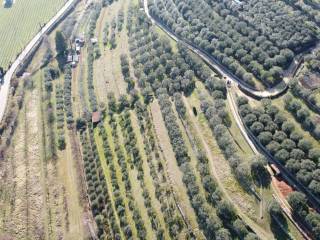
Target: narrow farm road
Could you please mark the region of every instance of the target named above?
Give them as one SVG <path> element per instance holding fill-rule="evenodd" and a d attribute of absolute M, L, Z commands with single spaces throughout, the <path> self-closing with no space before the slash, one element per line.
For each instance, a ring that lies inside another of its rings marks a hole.
<path fill-rule="evenodd" d="M 10 91 L 10 82 L 15 72 L 21 64 L 27 58 L 29 54 L 41 39 L 43 36 L 45 34 L 56 24 L 73 5 L 76 2 L 80 0 L 70 0 L 65 3 L 65 4 L 47 24 L 39 31 L 20 54 L 17 59 L 13 62 L 11 66 L 6 73 L 4 77 L 4 82 L 0 89 L 0 122 L 1 122 L 5 112 L 9 93 Z"/>
<path fill-rule="evenodd" d="M 186 97 L 184 96 L 183 95 L 183 100 L 187 110 L 189 113 L 190 119 L 195 130 L 197 134 L 197 135 L 201 141 L 202 146 L 203 146 L 207 156 L 210 163 L 212 172 L 220 188 L 224 195 L 228 200 L 228 201 L 232 203 L 233 201 L 227 192 L 220 180 L 214 166 L 213 165 L 214 160 L 215 162 L 215 158 L 212 154 L 210 147 L 207 143 L 204 136 L 203 131 L 200 126 L 196 118 L 194 117 L 192 109 Z M 272 239 L 273 237 L 263 229 L 259 226 L 252 220 L 245 215 L 239 208 L 236 204 L 233 204 L 237 210 L 238 213 L 245 221 L 258 235 L 260 237 L 263 239 Z"/>
<path fill-rule="evenodd" d="M 255 145 L 251 140 L 248 135 L 244 126 L 242 122 L 239 114 L 237 109 L 236 102 L 232 93 L 232 89 L 233 87 L 231 84 L 230 88 L 227 89 L 227 99 L 229 103 L 230 107 L 231 110 L 235 120 L 236 120 L 237 125 L 240 130 L 242 135 L 245 139 L 254 153 L 255 154 L 260 154 Z"/>
<path fill-rule="evenodd" d="M 272 169 L 268 166 L 267 165 L 267 169 L 270 174 L 271 174 L 272 178 L 271 187 L 273 191 L 273 196 L 275 200 L 279 203 L 283 211 L 287 216 L 289 219 L 305 239 L 310 239 L 306 233 L 297 223 L 293 218 L 291 212 L 291 208 L 287 200 L 283 195 L 280 190 L 277 184 L 277 181 L 273 175 Z M 253 142 L 248 135 L 240 116 L 238 112 L 235 100 L 232 92 L 233 90 L 233 86 L 231 85 L 229 89 L 228 87 L 227 97 L 232 113 L 235 119 L 239 129 L 241 130 L 241 133 L 251 148 L 254 153 L 258 155 L 260 153 Z M 263 198 L 261 203 L 262 205 L 263 200 Z"/>

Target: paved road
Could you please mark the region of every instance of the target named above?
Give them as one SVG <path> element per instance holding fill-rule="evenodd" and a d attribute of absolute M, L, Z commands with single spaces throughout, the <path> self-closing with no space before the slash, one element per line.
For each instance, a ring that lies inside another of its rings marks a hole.
<path fill-rule="evenodd" d="M 152 16 L 150 14 L 148 6 L 148 0 L 144 0 L 144 10 L 148 18 L 151 20 L 152 24 L 156 25 L 169 35 L 174 41 L 184 43 L 186 47 L 197 55 L 201 58 L 208 64 L 215 69 L 222 75 L 224 79 L 229 80 L 236 83 L 240 85 L 242 89 L 243 89 L 252 95 L 258 98 L 271 98 L 276 97 L 280 95 L 287 90 L 287 85 L 284 81 L 274 87 L 268 89 L 264 91 L 259 91 L 254 89 L 239 78 L 233 74 L 228 70 L 214 58 L 210 55 L 196 46 L 192 43 L 186 40 L 181 38 L 174 33 L 168 28 L 159 21 Z"/>
<path fill-rule="evenodd" d="M 10 90 L 10 82 L 15 72 L 23 61 L 27 58 L 29 54 L 41 39 L 43 35 L 47 33 L 54 24 L 61 19 L 61 18 L 70 8 L 77 0 L 70 0 L 65 3 L 65 4 L 56 14 L 37 34 L 28 44 L 18 57 L 13 63 L 9 69 L 6 73 L 4 77 L 4 82 L 0 90 L 0 122 L 1 122 L 5 112 L 8 99 L 8 97 Z"/>
<path fill-rule="evenodd" d="M 211 57 L 200 49 L 181 39 L 169 29 L 150 15 L 148 7 L 148 1 L 144 0 L 144 10 L 151 22 L 161 28 L 165 32 L 174 40 L 177 42 L 182 42 L 192 51 L 218 71 L 225 79 L 226 81 L 229 80 L 237 84 L 241 85 L 241 87 L 253 95 L 260 98 L 276 97 L 284 92 L 287 88 L 286 82 L 284 84 L 285 86 L 281 88 L 274 87 L 265 91 L 257 91 L 250 88 L 245 84 L 231 74 L 222 66 L 218 63 Z M 234 99 L 230 90 L 228 90 L 228 100 L 231 107 L 232 113 L 243 136 L 246 140 L 252 150 L 256 154 L 260 154 L 260 152 L 257 148 L 255 143 L 250 137 L 242 121 L 237 108 L 236 103 Z M 296 187 L 298 186 L 302 189 L 306 190 L 306 188 L 302 186 L 295 179 L 291 179 L 291 176 L 287 176 L 287 172 L 284 168 L 282 170 L 285 174 L 286 179 L 290 180 L 291 184 Z M 312 202 L 314 206 L 317 206 L 318 201 L 314 201 L 312 194 L 307 194 L 312 196 Z M 269 160 L 276 163 L 278 165 L 276 161 L 272 157 L 268 156 Z M 280 198 L 288 207 L 286 199 Z"/>

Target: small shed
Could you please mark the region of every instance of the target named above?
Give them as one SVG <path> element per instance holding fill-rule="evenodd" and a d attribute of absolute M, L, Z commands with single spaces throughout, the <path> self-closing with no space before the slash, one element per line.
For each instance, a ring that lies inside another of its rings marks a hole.
<path fill-rule="evenodd" d="M 90 40 L 92 44 L 96 44 L 98 42 L 97 38 L 91 38 Z"/>
<path fill-rule="evenodd" d="M 92 122 L 95 126 L 96 125 L 101 121 L 101 112 L 97 111 L 95 112 L 93 112 L 92 115 Z"/>

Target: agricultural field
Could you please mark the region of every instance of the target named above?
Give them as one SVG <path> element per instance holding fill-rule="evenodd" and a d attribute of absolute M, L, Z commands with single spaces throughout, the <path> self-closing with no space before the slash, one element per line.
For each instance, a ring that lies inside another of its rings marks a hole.
<path fill-rule="evenodd" d="M 44 40 L 21 76 L 12 78 L 7 111 L 0 124 L 0 240 L 58 239 L 131 240 L 139 239 L 216 240 L 320 239 L 320 161 L 320 117 L 316 107 L 319 100 L 319 71 L 318 26 L 312 15 L 296 5 L 317 6 L 317 1 L 296 1 L 134 0 L 93 0 L 78 2 L 74 9 Z M 62 2 L 48 4 L 46 11 L 62 6 Z M 11 7 L 0 10 L 12 11 L 22 3 L 16 0 Z M 50 13 L 42 13 L 44 21 L 50 20 Z"/>
<path fill-rule="evenodd" d="M 0 9 L 0 39 L 1 43 L 0 54 L 0 66 L 7 70 L 10 61 L 11 63 L 27 44 L 46 22 L 51 19 L 54 14 L 61 8 L 65 1 L 63 0 L 49 0 L 45 1 L 41 0 L 15 0 L 9 8 L 1 4 Z"/>
<path fill-rule="evenodd" d="M 151 14 L 160 20 L 162 24 L 172 32 L 213 57 L 217 63 L 226 68 L 237 79 L 247 85 L 256 88 L 271 88 L 280 84 L 286 76 L 290 75 L 295 67 L 295 56 L 309 49 L 317 43 L 319 30 L 316 24 L 308 20 L 306 16 L 298 11 L 294 11 L 291 7 L 280 1 L 225 1 L 203 0 L 199 1 L 187 0 L 155 0 L 148 2 Z"/>

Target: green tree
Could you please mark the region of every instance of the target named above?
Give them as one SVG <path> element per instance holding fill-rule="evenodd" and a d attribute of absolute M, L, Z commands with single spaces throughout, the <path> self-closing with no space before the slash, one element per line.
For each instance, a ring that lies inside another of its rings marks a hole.
<path fill-rule="evenodd" d="M 65 137 L 62 135 L 60 135 L 58 139 L 58 146 L 59 150 L 64 150 L 66 146 Z"/>
<path fill-rule="evenodd" d="M 307 215 L 309 210 L 308 209 L 307 201 L 306 196 L 302 193 L 295 191 L 291 193 L 290 193 L 288 197 L 288 202 L 290 205 L 294 214 L 305 219 L 305 218 Z"/>
<path fill-rule="evenodd" d="M 251 174 L 254 180 L 263 186 L 267 186 L 270 184 L 271 178 L 269 173 L 266 168 L 267 161 L 266 160 L 262 155 L 258 155 L 260 156 L 255 156 L 251 163 Z"/>
<path fill-rule="evenodd" d="M 62 32 L 61 31 L 57 31 L 55 36 L 56 50 L 58 55 L 62 55 L 65 54 L 65 53 L 67 49 L 67 45 L 66 40 Z"/>
<path fill-rule="evenodd" d="M 233 206 L 228 202 L 224 200 L 220 202 L 219 203 L 217 206 L 217 213 L 221 220 L 227 223 L 235 221 L 236 217 L 236 212 Z"/>

